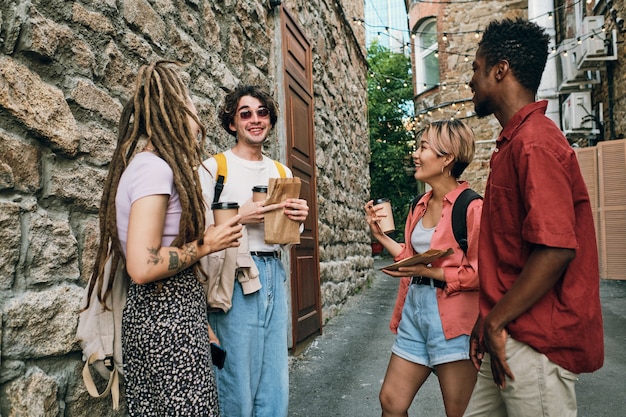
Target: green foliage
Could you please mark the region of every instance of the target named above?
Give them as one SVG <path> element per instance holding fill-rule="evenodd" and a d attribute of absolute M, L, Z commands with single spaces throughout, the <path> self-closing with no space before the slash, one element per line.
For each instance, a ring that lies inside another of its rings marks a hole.
<path fill-rule="evenodd" d="M 394 53 L 374 41 L 368 49 L 368 61 L 372 75 L 368 80 L 368 99 L 369 135 L 371 155 L 370 167 L 371 189 L 371 198 L 387 197 L 391 200 L 394 212 L 394 218 L 397 230 L 402 230 L 411 200 L 417 193 L 416 181 L 413 177 L 414 169 L 410 156 L 414 143 L 414 134 L 405 127 L 406 121 L 413 113 L 411 70 L 410 59 L 403 54 Z"/>

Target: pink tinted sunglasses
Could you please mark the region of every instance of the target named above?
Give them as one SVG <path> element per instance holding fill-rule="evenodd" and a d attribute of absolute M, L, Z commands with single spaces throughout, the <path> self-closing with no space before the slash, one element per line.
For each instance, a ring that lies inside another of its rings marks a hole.
<path fill-rule="evenodd" d="M 263 107 L 256 110 L 256 115 L 260 118 L 264 118 L 269 117 L 270 112 L 268 108 Z M 243 120 L 247 120 L 251 119 L 253 115 L 253 111 L 251 110 L 244 110 L 239 113 L 239 117 Z"/>

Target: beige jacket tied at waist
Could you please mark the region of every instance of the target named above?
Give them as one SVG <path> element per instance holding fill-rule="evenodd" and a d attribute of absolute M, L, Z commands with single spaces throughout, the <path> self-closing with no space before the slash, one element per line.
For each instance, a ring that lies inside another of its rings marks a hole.
<path fill-rule="evenodd" d="M 243 292 L 246 295 L 256 292 L 262 287 L 259 278 L 259 272 L 249 251 L 248 238 L 245 225 L 242 230 L 242 236 L 240 239 L 240 246 L 212 253 L 200 259 L 201 266 L 208 276 L 208 279 L 203 283 L 207 297 L 207 302 L 210 308 L 218 308 L 225 312 L 229 311 L 232 306 L 232 297 L 236 278 L 242 286 Z"/>

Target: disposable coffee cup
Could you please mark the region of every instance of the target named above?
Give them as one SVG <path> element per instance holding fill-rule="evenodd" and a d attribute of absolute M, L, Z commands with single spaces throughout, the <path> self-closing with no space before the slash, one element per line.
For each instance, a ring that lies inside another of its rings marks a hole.
<path fill-rule="evenodd" d="M 231 218 L 237 215 L 238 213 L 239 206 L 237 202 L 215 202 L 217 203 L 212 203 L 211 208 L 213 212 L 215 225 L 219 225 L 225 223 Z"/>
<path fill-rule="evenodd" d="M 389 233 L 395 231 L 395 227 L 392 210 L 392 207 L 389 199 L 385 198 L 380 198 L 373 201 L 374 208 L 378 214 L 385 214 L 386 216 L 381 218 L 378 223 L 383 233 Z M 383 208 L 377 211 L 378 207 L 382 207 Z"/>
<path fill-rule="evenodd" d="M 268 186 L 262 185 L 257 185 L 252 188 L 252 199 L 254 202 L 266 200 L 268 191 Z"/>

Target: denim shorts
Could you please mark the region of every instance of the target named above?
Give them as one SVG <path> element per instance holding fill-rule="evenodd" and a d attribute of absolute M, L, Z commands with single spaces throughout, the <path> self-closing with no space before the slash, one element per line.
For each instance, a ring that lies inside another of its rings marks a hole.
<path fill-rule="evenodd" d="M 437 302 L 437 289 L 432 286 L 412 284 L 409 288 L 402 313 L 402 317 L 398 329 L 397 338 L 391 350 L 394 354 L 406 360 L 432 368 L 437 365 L 456 361 L 469 359 L 469 335 L 463 335 L 447 340 L 444 335 Z"/>

